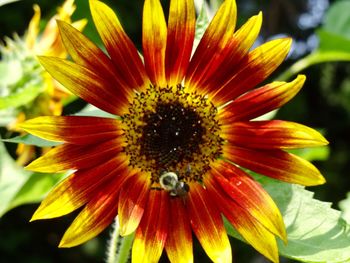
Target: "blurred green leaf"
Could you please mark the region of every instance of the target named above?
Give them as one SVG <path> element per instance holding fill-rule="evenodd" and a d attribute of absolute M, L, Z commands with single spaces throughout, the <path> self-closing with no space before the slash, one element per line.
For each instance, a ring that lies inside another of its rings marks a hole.
<path fill-rule="evenodd" d="M 7 4 L 14 2 L 21 1 L 19 0 L 0 0 L 0 7 Z"/>
<path fill-rule="evenodd" d="M 13 143 L 22 143 L 28 145 L 34 145 L 40 147 L 50 147 L 58 145 L 62 143 L 56 142 L 48 141 L 38 137 L 30 134 L 25 134 L 27 135 L 18 136 L 13 138 L 7 139 L 3 139 L 2 141 Z"/>
<path fill-rule="evenodd" d="M 0 84 L 1 86 L 10 85 L 14 84 L 20 80 L 23 75 L 23 71 L 21 63 L 17 60 L 13 60 L 13 61 L 6 62 L 0 61 Z"/>
<path fill-rule="evenodd" d="M 323 161 L 327 160 L 329 156 L 330 150 L 328 146 L 324 146 L 322 147 L 310 148 L 296 149 L 290 150 L 290 152 L 299 156 L 309 161 Z"/>
<path fill-rule="evenodd" d="M 326 31 L 331 32 L 336 35 L 340 35 L 346 38 L 350 39 L 350 12 L 349 14 L 350 6 L 350 1 L 342 0 L 344 1 L 337 1 L 332 4 L 328 10 L 326 14 L 325 19 L 323 26 L 323 27 Z"/>
<path fill-rule="evenodd" d="M 10 210 L 20 205 L 40 202 L 53 187 L 67 175 L 63 173 L 59 174 L 50 174 L 32 173 L 17 193 L 11 200 L 6 209 L 5 212 Z"/>
<path fill-rule="evenodd" d="M 331 204 L 327 202 L 322 202 L 313 198 L 313 193 L 306 190 L 302 186 L 285 183 L 262 176 L 255 175 L 256 178 L 269 193 L 275 201 L 283 216 L 286 227 L 288 238 L 288 244 L 284 245 L 282 241 L 278 240 L 279 253 L 283 256 L 304 262 L 324 263 L 328 262 L 337 263 L 350 261 L 350 226 L 340 217 L 340 211 L 330 208 Z M 230 235 L 242 239 L 232 227 L 226 222 L 227 229 Z"/>
<path fill-rule="evenodd" d="M 100 109 L 90 104 L 86 105 L 81 111 L 73 115 L 78 116 L 91 116 L 98 117 L 111 118 L 115 118 L 120 119 L 120 117 L 107 112 Z"/>
<path fill-rule="evenodd" d="M 350 192 L 348 192 L 347 195 L 346 199 L 343 200 L 339 202 L 339 208 L 340 208 L 342 212 L 342 216 L 349 224 L 350 222 Z"/>
<path fill-rule="evenodd" d="M 202 1 L 201 8 L 198 16 L 196 22 L 195 33 L 195 37 L 194 41 L 193 50 L 195 50 L 199 43 L 203 35 L 209 24 L 209 19 L 207 11 L 207 5 L 206 1 Z"/>
<path fill-rule="evenodd" d="M 13 92 L 9 95 L 4 97 L 0 97 L 0 109 L 12 108 L 27 104 L 28 103 L 35 99 L 42 91 L 43 87 L 40 83 L 28 83 L 23 89 L 19 89 L 18 91 Z"/>
<path fill-rule="evenodd" d="M 22 167 L 18 166 L 13 159 L 9 156 L 3 143 L 0 141 L 0 201 L 1 199 L 0 206 L 0 217 L 2 216 L 13 199 L 26 181 L 29 177 L 30 173 L 26 171 L 24 171 Z"/>
<path fill-rule="evenodd" d="M 15 121 L 16 117 L 14 116 L 16 116 L 13 110 L 14 109 L 7 109 L 5 110 L 0 110 L 0 126 L 4 127 L 11 123 Z"/>
<path fill-rule="evenodd" d="M 343 35 L 338 35 L 332 32 L 327 31 L 323 29 L 319 29 L 318 31 L 317 29 L 317 34 L 320 40 L 319 50 L 324 51 L 334 51 L 332 50 L 338 51 L 342 51 L 350 53 L 350 39 L 348 39 L 342 36 Z"/>
<path fill-rule="evenodd" d="M 3 143 L 0 142 L 0 217 L 10 210 L 20 205 L 38 202 L 47 194 L 50 189 L 66 176 L 66 174 L 48 174 L 32 173 L 24 170 L 23 167 L 18 166 L 13 159 L 9 156 Z"/>
<path fill-rule="evenodd" d="M 276 115 L 278 111 L 278 109 L 271 111 L 265 114 L 254 119 L 255 120 L 269 120 L 273 119 Z"/>
<path fill-rule="evenodd" d="M 320 41 L 319 43 L 319 47 L 307 56 L 299 60 L 277 77 L 278 80 L 288 80 L 293 76 L 314 65 L 327 62 L 344 61 L 350 61 L 350 1 L 342 1 L 338 1 L 333 3 L 326 13 L 324 25 L 316 31 Z"/>

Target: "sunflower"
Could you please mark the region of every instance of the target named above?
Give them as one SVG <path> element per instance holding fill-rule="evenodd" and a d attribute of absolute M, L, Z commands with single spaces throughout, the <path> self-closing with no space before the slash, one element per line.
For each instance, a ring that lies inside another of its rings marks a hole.
<path fill-rule="evenodd" d="M 43 138 L 64 143 L 28 165 L 27 169 L 39 172 L 59 172 L 69 170 L 75 171 L 49 193 L 33 216 L 32 220 L 59 217 L 83 207 L 61 240 L 60 247 L 76 246 L 96 236 L 109 225 L 118 214 L 121 236 L 136 232 L 131 254 L 134 262 L 157 262 L 164 248 L 171 262 L 193 262 L 192 233 L 196 236 L 209 258 L 215 262 L 232 262 L 230 242 L 224 227 L 222 215 L 231 223 L 248 243 L 273 262 L 279 262 L 276 236 L 287 242 L 283 220 L 277 207 L 267 193 L 243 168 L 283 181 L 310 186 L 325 183 L 324 178 L 312 164 L 288 152 L 289 149 L 324 145 L 328 142 L 316 131 L 300 124 L 280 120 L 262 121 L 253 119 L 287 103 L 301 89 L 306 77 L 301 75 L 290 82 L 275 82 L 255 88 L 281 64 L 290 49 L 291 39 L 287 38 L 273 40 L 251 50 L 262 23 L 261 13 L 251 18 L 235 32 L 236 16 L 235 0 L 224 0 L 191 57 L 195 32 L 195 8 L 192 0 L 171 0 L 167 24 L 159 0 L 145 0 L 143 12 L 142 33 L 143 60 L 123 29 L 115 13 L 105 4 L 96 0 L 90 0 L 91 13 L 98 32 L 108 53 L 108 56 L 76 29 L 64 22 L 58 21 L 63 41 L 74 62 L 54 57 L 40 57 L 40 62 L 51 75 L 73 93 L 99 108 L 117 116 L 113 118 L 70 116 L 42 117 L 30 120 L 21 125 L 22 129 Z"/>

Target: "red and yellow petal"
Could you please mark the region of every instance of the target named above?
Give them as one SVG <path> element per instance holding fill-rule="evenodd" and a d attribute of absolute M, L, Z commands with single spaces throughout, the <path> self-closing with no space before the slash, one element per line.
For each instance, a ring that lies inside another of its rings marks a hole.
<path fill-rule="evenodd" d="M 258 47 L 249 53 L 247 57 L 238 65 L 240 70 L 234 75 L 223 85 L 217 90 L 212 93 L 211 95 L 216 102 L 222 104 L 227 102 L 250 90 L 267 78 L 282 62 L 287 55 L 290 49 L 292 41 L 290 38 L 283 38 L 270 41 Z"/>
<path fill-rule="evenodd" d="M 116 74 L 116 70 L 111 60 L 104 53 L 101 49 L 100 49 L 92 42 L 79 31 L 69 24 L 58 20 L 57 24 L 60 30 L 62 40 L 68 52 L 72 58 L 76 63 L 89 69 L 105 79 L 108 79 L 115 87 L 120 89 L 120 96 L 122 96 L 126 99 L 128 99 L 132 93 L 131 87 L 125 82 L 125 78 L 120 76 L 121 75 Z"/>
<path fill-rule="evenodd" d="M 225 67 L 220 66 L 216 68 L 215 74 L 213 74 L 203 83 L 201 83 L 201 90 L 206 93 L 207 92 L 212 92 L 218 89 L 218 87 L 222 86 L 227 80 L 231 78 L 233 74 L 239 70 L 238 66 L 241 60 L 247 56 L 247 54 L 254 43 L 260 31 L 262 23 L 262 14 L 261 12 L 257 15 L 252 17 L 236 32 L 234 34 L 232 38 L 229 42 L 228 50 L 228 54 L 223 54 L 223 60 L 220 65 L 225 65 Z"/>
<path fill-rule="evenodd" d="M 119 228 L 120 235 L 125 236 L 130 234 L 134 232 L 139 225 L 145 210 L 146 202 L 148 198 L 150 186 L 149 178 L 145 174 L 139 173 L 133 177 L 125 184 L 123 186 L 120 193 L 118 208 L 118 217 L 119 221 L 120 229 Z"/>
<path fill-rule="evenodd" d="M 114 139 L 121 135 L 122 131 L 118 126 L 118 121 L 114 119 L 110 118 L 74 116 L 41 116 L 27 121 L 18 125 L 22 129 L 34 135 L 51 141 L 64 142 L 75 144 L 93 144 Z"/>
<path fill-rule="evenodd" d="M 277 120 L 272 120 L 270 121 L 258 121 L 236 122 L 222 126 L 222 131 L 223 133 L 222 138 L 227 140 L 231 144 L 249 148 L 260 149 L 287 149 L 313 147 L 320 146 L 328 144 L 327 140 L 318 132 L 315 130 L 306 126 L 293 122 Z"/>
<path fill-rule="evenodd" d="M 116 139 L 108 141 L 99 144 L 83 146 L 81 145 L 64 144 L 56 147 L 52 149 L 44 155 L 30 163 L 25 169 L 38 172 L 49 173 L 62 172 L 64 171 L 90 168 L 103 163 L 111 158 L 118 155 L 122 149 L 122 143 L 120 139 Z"/>
<path fill-rule="evenodd" d="M 180 83 L 184 77 L 188 66 L 191 54 L 195 32 L 195 13 L 194 2 L 191 0 L 172 0 L 170 3 L 170 7 L 168 23 L 167 43 L 166 48 L 165 66 L 167 83 L 170 87 Z"/>
<path fill-rule="evenodd" d="M 206 180 L 206 183 L 208 191 L 213 198 L 215 198 L 216 203 L 220 204 L 220 210 L 226 218 L 232 225 L 242 236 L 242 237 L 258 251 L 269 259 L 273 262 L 279 262 L 278 257 L 278 249 L 275 237 L 272 233 L 261 224 L 259 220 L 252 216 L 246 209 L 240 205 L 240 201 L 238 202 L 228 199 L 226 193 L 221 188 L 219 184 L 212 179 Z"/>
<path fill-rule="evenodd" d="M 66 88 L 76 95 L 99 108 L 113 114 L 122 114 L 128 105 L 128 102 L 120 91 L 106 79 L 104 79 L 91 70 L 67 60 L 51 57 L 38 57 L 39 60 L 43 67 L 49 72 L 51 76 L 59 82 Z"/>
<path fill-rule="evenodd" d="M 219 262 L 223 263 L 225 262 L 232 263 L 232 255 L 231 248 L 223 222 L 219 211 L 217 208 L 217 204 L 213 203 L 213 201 L 206 191 L 204 187 L 196 183 L 190 184 L 190 190 L 187 201 L 187 210 L 191 224 L 193 230 L 206 253 L 213 262 Z"/>
<path fill-rule="evenodd" d="M 65 179 L 49 193 L 47 197 L 42 202 L 39 207 L 35 212 L 31 220 L 31 221 L 36 220 L 53 218 L 65 215 L 77 209 L 90 201 L 94 196 L 97 191 L 102 191 L 101 186 L 106 180 L 110 180 L 116 173 L 121 174 L 127 173 L 127 163 L 124 157 L 116 157 L 98 166 L 91 169 L 81 170 L 76 172 Z"/>
<path fill-rule="evenodd" d="M 258 150 L 250 149 L 228 145 L 223 146 L 224 157 L 227 159 L 239 165 L 257 173 L 265 175 L 286 182 L 299 184 L 307 186 L 319 185 L 325 183 L 325 180 L 317 168 L 309 162 L 293 154 L 278 149 L 274 150 Z"/>
<path fill-rule="evenodd" d="M 190 223 L 184 204 L 183 200 L 179 198 L 170 199 L 170 208 L 169 227 L 168 234 L 165 246 L 166 251 L 170 262 L 183 263 L 189 263 L 193 262 L 193 253 L 192 236 Z"/>
<path fill-rule="evenodd" d="M 119 75 L 119 79 L 124 79 L 127 83 L 130 89 L 135 89 L 147 86 L 149 82 L 144 66 L 136 48 L 124 31 L 115 13 L 105 4 L 97 0 L 90 0 L 90 7 L 93 20 L 99 34 L 111 58 L 116 69 L 115 73 Z"/>
<path fill-rule="evenodd" d="M 226 0 L 220 7 L 204 34 L 190 62 L 186 76 L 185 85 L 187 87 L 191 90 L 200 89 L 203 82 L 215 73 L 216 69 L 221 66 L 221 63 L 228 54 L 230 50 L 230 46 L 236 23 L 236 4 L 234 0 Z"/>
<path fill-rule="evenodd" d="M 292 99 L 299 91 L 302 87 L 306 79 L 304 75 L 298 75 L 296 79 L 290 82 L 274 82 L 266 85 L 262 87 L 251 91 L 245 94 L 238 98 L 228 105 L 221 111 L 219 112 L 221 121 L 224 123 L 231 123 L 237 121 L 243 121 L 253 119 L 271 111 L 278 108 L 282 106 Z"/>
<path fill-rule="evenodd" d="M 71 247 L 79 245 L 95 237 L 111 224 L 117 215 L 118 209 L 118 201 L 120 188 L 131 175 L 132 174 L 115 174 L 113 179 L 107 182 L 105 182 L 103 187 L 101 187 L 101 191 L 95 194 L 84 208 L 75 219 L 65 233 L 58 247 Z"/>
<path fill-rule="evenodd" d="M 150 191 L 146 209 L 136 233 L 132 249 L 132 262 L 142 263 L 153 262 L 158 262 L 163 250 L 166 240 L 168 232 L 169 216 L 169 194 L 164 191 L 154 190 Z"/>
<path fill-rule="evenodd" d="M 165 64 L 165 56 L 167 41 L 167 27 L 163 11 L 161 4 L 159 0 L 145 0 L 144 5 L 143 13 L 142 32 L 142 41 L 144 60 L 146 70 L 149 76 L 152 83 L 162 87 L 166 87 Z"/>
<path fill-rule="evenodd" d="M 223 191 L 229 197 L 237 203 L 270 231 L 286 242 L 287 238 L 284 223 L 282 217 L 278 208 L 270 196 L 258 183 L 247 174 L 236 166 L 221 161 L 216 163 L 215 163 L 211 173 L 213 177 Z"/>

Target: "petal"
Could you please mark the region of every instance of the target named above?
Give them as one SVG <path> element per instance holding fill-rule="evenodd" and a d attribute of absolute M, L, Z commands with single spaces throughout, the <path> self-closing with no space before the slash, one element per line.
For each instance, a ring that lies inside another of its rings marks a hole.
<path fill-rule="evenodd" d="M 256 181 L 243 171 L 235 166 L 221 161 L 216 163 L 211 173 L 222 189 L 226 194 L 252 216 L 273 233 L 286 242 L 287 238 L 284 223 L 282 217 L 278 208 L 270 196 Z"/>
<path fill-rule="evenodd" d="M 78 215 L 65 233 L 58 247 L 71 247 L 79 245 L 95 237 L 111 224 L 117 215 L 118 207 L 118 200 L 120 187 L 123 185 L 130 175 L 123 174 L 115 176 L 113 180 L 105 183 L 101 191 L 95 194 L 95 195 Z"/>
<path fill-rule="evenodd" d="M 65 142 L 73 144 L 92 144 L 116 138 L 122 134 L 122 130 L 118 126 L 117 120 L 110 118 L 92 117 L 70 116 L 42 116 L 27 121 L 18 125 L 22 129 L 34 135 L 48 140 L 61 142 Z"/>
<path fill-rule="evenodd" d="M 127 163 L 124 157 L 117 157 L 109 160 L 109 161 L 91 169 L 77 171 L 65 179 L 49 193 L 47 197 L 42 202 L 39 207 L 35 212 L 31 220 L 48 219 L 63 216 L 77 209 L 85 204 L 95 196 L 95 193 L 101 191 L 101 185 L 112 178 L 116 174 L 125 174 L 127 171 Z"/>
<path fill-rule="evenodd" d="M 164 16 L 163 10 L 159 0 L 145 0 L 144 5 L 143 13 L 142 32 L 142 42 L 145 67 L 148 74 L 152 83 L 161 86 L 166 86 L 165 69 L 165 54 L 167 38 L 167 31 L 166 22 Z"/>
<path fill-rule="evenodd" d="M 216 204 L 212 200 L 205 188 L 198 184 L 191 184 L 187 202 L 187 208 L 192 228 L 203 248 L 211 260 L 215 262 L 232 262 L 232 255 L 231 248 L 222 219 Z"/>
<path fill-rule="evenodd" d="M 314 165 L 307 161 L 297 156 L 290 153 L 287 153 L 281 150 L 256 150 L 237 147 L 230 145 L 226 145 L 224 148 L 224 157 L 233 162 L 252 171 L 280 180 L 307 186 L 319 185 L 325 183 L 325 179 Z"/>
<path fill-rule="evenodd" d="M 79 31 L 69 24 L 62 21 L 57 21 L 58 26 L 61 34 L 62 40 L 67 50 L 74 61 L 78 64 L 85 67 L 94 72 L 99 76 L 105 79 L 108 79 L 110 83 L 113 83 L 113 86 L 121 89 L 119 91 L 123 97 L 128 98 L 132 94 L 132 90 L 125 81 L 125 77 L 121 77 L 117 72 L 111 60 L 92 42 Z"/>
<path fill-rule="evenodd" d="M 34 13 L 34 14 L 30 21 L 26 35 L 25 39 L 26 43 L 26 45 L 31 51 L 34 47 L 39 33 L 39 26 L 41 14 L 41 11 L 39 5 L 35 4 L 33 5 Z"/>
<path fill-rule="evenodd" d="M 185 86 L 191 89 L 200 88 L 201 84 L 214 73 L 219 66 L 230 50 L 230 44 L 234 31 L 236 23 L 236 4 L 234 0 L 225 0 L 217 12 L 204 34 L 192 58 L 186 75 Z"/>
<path fill-rule="evenodd" d="M 195 12 L 193 0 L 172 0 L 170 3 L 170 7 L 168 23 L 168 28 L 166 52 L 166 58 L 165 62 L 166 68 L 166 74 L 167 82 L 169 86 L 175 85 L 181 83 L 188 66 L 191 54 L 195 32 Z"/>
<path fill-rule="evenodd" d="M 115 13 L 105 4 L 96 0 L 89 0 L 93 20 L 99 34 L 119 74 L 120 78 L 125 80 L 130 88 L 130 89 L 134 89 L 147 86 L 149 82 L 145 69 L 136 48 L 124 31 Z"/>
<path fill-rule="evenodd" d="M 25 169 L 38 172 L 49 173 L 61 172 L 72 169 L 74 170 L 89 168 L 101 164 L 107 160 L 119 154 L 122 149 L 122 144 L 120 140 L 114 139 L 116 140 L 108 141 L 99 144 L 83 146 L 79 145 L 64 144 L 56 147 L 52 149 L 44 155 L 30 163 Z"/>
<path fill-rule="evenodd" d="M 218 103 L 224 103 L 237 97 L 253 88 L 268 77 L 283 61 L 289 52 L 292 40 L 289 38 L 283 38 L 270 41 L 258 47 L 249 53 L 249 54 L 239 65 L 240 70 L 223 85 L 218 90 L 214 91 L 212 95 Z"/>
<path fill-rule="evenodd" d="M 244 208 L 238 203 L 228 199 L 221 189 L 220 185 L 214 183 L 216 182 L 212 180 L 206 182 L 207 187 L 212 196 L 216 199 L 216 203 L 220 204 L 220 208 L 222 212 L 227 219 L 249 244 L 251 244 L 254 248 L 273 262 L 279 262 L 278 255 L 278 249 L 276 241 L 275 236 L 270 232 L 254 217 Z"/>
<path fill-rule="evenodd" d="M 69 90 L 76 95 L 99 108 L 113 114 L 122 114 L 124 109 L 128 105 L 128 101 L 122 96 L 123 94 L 117 90 L 114 86 L 109 83 L 107 79 L 102 78 L 87 68 L 66 60 L 52 57 L 37 57 L 42 65 L 50 74 L 54 78 Z"/>
<path fill-rule="evenodd" d="M 125 184 L 121 190 L 120 195 L 118 209 L 118 216 L 120 227 L 120 235 L 125 236 L 130 234 L 134 232 L 138 226 L 144 213 L 145 208 L 148 197 L 150 186 L 150 181 L 148 177 L 141 173 L 133 177 Z"/>
<path fill-rule="evenodd" d="M 183 201 L 179 198 L 171 198 L 170 201 L 170 214 L 169 229 L 165 247 L 170 262 L 183 263 L 189 263 L 193 262 L 193 254 L 192 237 L 191 228 L 187 213 L 185 209 Z"/>
<path fill-rule="evenodd" d="M 149 197 L 146 208 L 145 213 L 141 221 L 139 228 L 137 229 L 132 249 L 132 262 L 142 263 L 151 262 L 158 262 L 163 250 L 167 236 L 168 231 L 169 211 L 169 195 L 164 191 L 153 190 L 149 192 Z"/>
<path fill-rule="evenodd" d="M 274 82 L 266 85 L 262 87 L 249 92 L 243 95 L 235 100 L 224 108 L 224 110 L 220 112 L 220 118 L 223 123 L 231 123 L 235 121 L 239 121 L 248 120 L 258 117 L 282 106 L 292 99 L 299 91 L 302 87 L 306 79 L 304 75 L 298 75 L 296 79 L 290 82 Z"/>
<path fill-rule="evenodd" d="M 223 85 L 227 80 L 231 78 L 233 74 L 239 70 L 239 64 L 242 59 L 246 57 L 249 50 L 254 43 L 260 31 L 262 23 L 262 14 L 261 12 L 257 15 L 252 17 L 236 32 L 234 34 L 232 38 L 229 42 L 228 50 L 228 54 L 223 54 L 222 52 L 223 59 L 220 66 L 216 68 L 215 73 L 208 78 L 205 83 L 201 83 L 201 88 L 205 92 L 210 92 L 214 91 L 219 87 Z"/>
<path fill-rule="evenodd" d="M 320 146 L 328 144 L 327 140 L 318 132 L 316 130 L 300 124 L 292 122 L 277 120 L 273 120 L 269 121 L 257 121 L 237 122 L 227 125 L 222 126 L 223 138 L 228 140 L 232 144 L 248 148 L 263 149 L 276 149 L 280 148 L 285 149 L 312 147 Z"/>

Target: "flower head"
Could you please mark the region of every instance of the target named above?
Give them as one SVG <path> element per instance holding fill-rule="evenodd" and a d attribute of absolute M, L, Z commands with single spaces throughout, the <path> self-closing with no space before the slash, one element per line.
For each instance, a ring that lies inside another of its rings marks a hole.
<path fill-rule="evenodd" d="M 122 236 L 136 231 L 132 252 L 133 261 L 153 262 L 158 261 L 164 248 L 171 262 L 193 262 L 192 230 L 210 258 L 215 262 L 232 262 L 231 249 L 222 218 L 222 214 L 252 246 L 272 261 L 279 262 L 275 235 L 286 242 L 286 232 L 280 212 L 265 190 L 240 167 L 283 181 L 305 185 L 324 184 L 324 178 L 312 164 L 286 151 L 295 148 L 324 145 L 328 143 L 318 132 L 299 124 L 283 121 L 258 121 L 253 119 L 287 103 L 302 87 L 306 77 L 301 75 L 291 82 L 276 82 L 255 88 L 278 67 L 289 51 L 291 40 L 287 38 L 270 41 L 250 51 L 260 29 L 263 15 L 259 14 L 250 19 L 239 29 L 235 31 L 236 7 L 234 0 L 226 0 L 217 11 L 191 58 L 195 29 L 195 12 L 192 0 L 172 0 L 167 24 L 159 0 L 144 0 L 142 41 L 144 62 L 122 28 L 115 13 L 100 1 L 90 0 L 92 16 L 107 51 L 108 56 L 77 30 L 62 21 L 58 22 L 64 43 L 74 62 L 52 57 L 40 57 L 41 63 L 51 75 L 73 93 L 103 110 L 119 116 L 115 118 L 83 117 L 74 116 L 42 117 L 27 121 L 21 127 L 34 135 L 63 143 L 29 165 L 28 169 L 40 172 L 57 172 L 71 169 L 76 171 L 62 182 L 47 196 L 33 216 L 33 220 L 58 217 L 85 206 L 62 238 L 60 246 L 67 247 L 78 245 L 100 233 L 118 215 Z"/>

